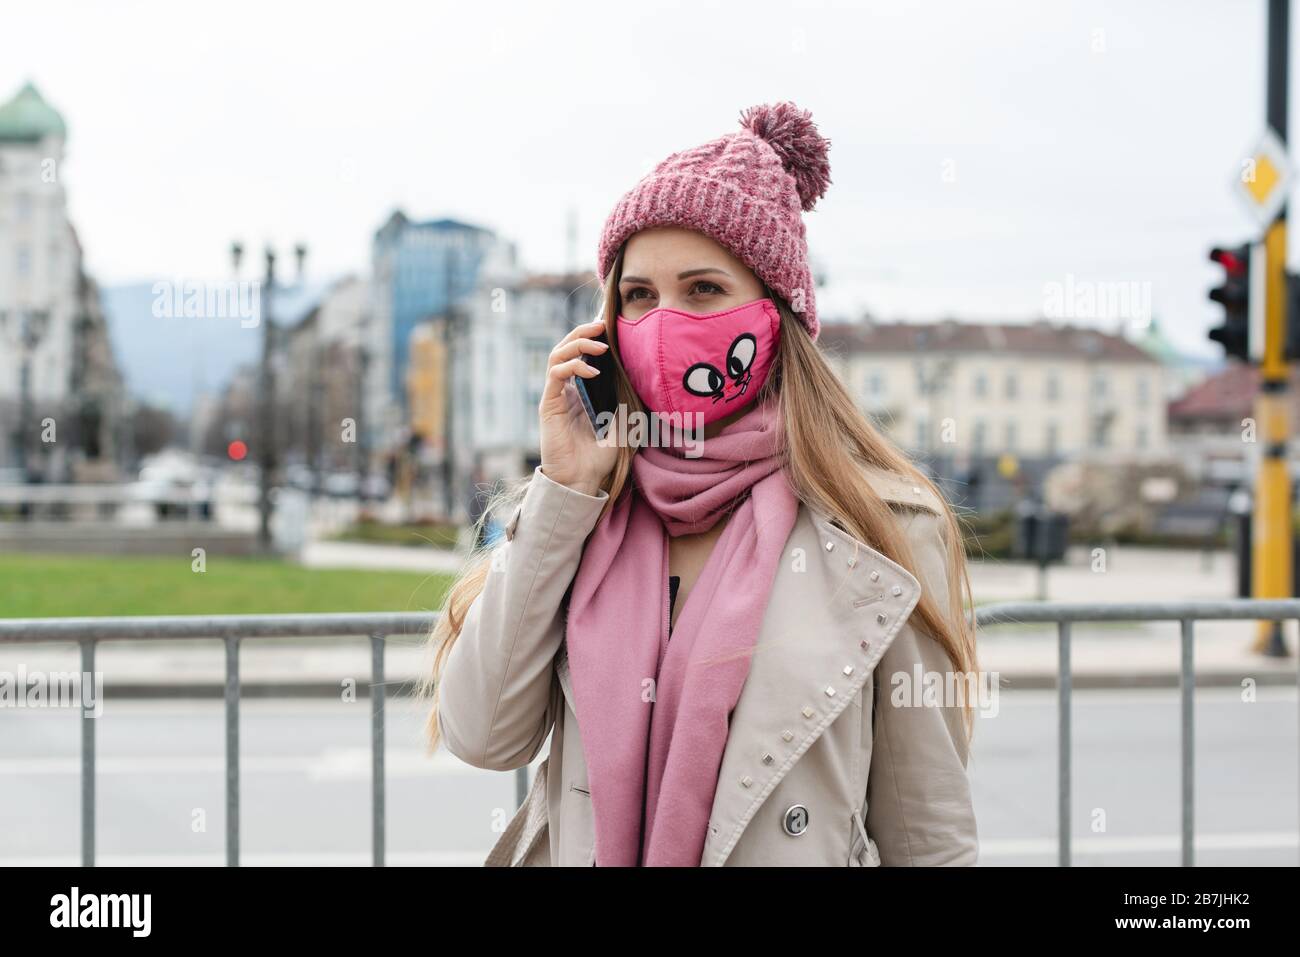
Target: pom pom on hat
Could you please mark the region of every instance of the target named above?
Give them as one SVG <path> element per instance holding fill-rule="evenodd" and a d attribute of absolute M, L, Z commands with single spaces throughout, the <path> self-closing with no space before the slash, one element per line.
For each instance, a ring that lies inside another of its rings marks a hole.
<path fill-rule="evenodd" d="M 740 119 L 741 125 L 768 143 L 781 160 L 785 169 L 795 180 L 803 210 L 810 211 L 825 193 L 831 181 L 828 154 L 830 141 L 820 135 L 809 111 L 801 110 L 793 103 L 787 101 L 774 104 L 754 106 L 742 112 Z"/>

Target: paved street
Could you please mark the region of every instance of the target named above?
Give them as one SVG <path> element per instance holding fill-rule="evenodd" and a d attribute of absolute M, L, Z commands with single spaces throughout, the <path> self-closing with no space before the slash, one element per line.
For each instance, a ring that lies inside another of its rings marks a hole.
<path fill-rule="evenodd" d="M 243 843 L 245 864 L 364 864 L 369 854 L 369 728 L 367 703 L 246 701 L 242 709 Z M 223 860 L 224 827 L 222 711 L 216 702 L 109 701 L 98 725 L 100 863 L 218 864 Z M 1075 696 L 1075 860 L 1082 865 L 1176 864 L 1179 802 L 1177 698 L 1169 691 L 1082 691 Z M 1258 703 L 1243 704 L 1235 691 L 1212 689 L 1197 693 L 1197 797 L 1198 863 L 1231 865 L 1294 865 L 1300 855 L 1297 833 L 1296 693 L 1290 689 L 1263 688 Z M 421 716 L 410 701 L 390 703 L 388 739 L 388 846 L 390 864 L 478 864 L 493 837 L 492 825 L 514 804 L 514 776 L 471 770 L 448 756 L 423 757 L 418 734 Z M 1056 710 L 1052 692 L 1004 693 L 999 717 L 979 719 L 972 771 L 985 866 L 1055 863 Z M 24 827 L 0 827 L 0 862 L 11 864 L 73 863 L 78 855 L 78 722 L 70 711 L 0 711 L 0 821 L 24 821 Z M 1091 830 L 1103 811 L 1104 833 Z"/>

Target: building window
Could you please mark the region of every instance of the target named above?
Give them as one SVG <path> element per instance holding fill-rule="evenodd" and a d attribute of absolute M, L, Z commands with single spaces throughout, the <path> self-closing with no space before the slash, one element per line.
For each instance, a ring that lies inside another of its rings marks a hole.
<path fill-rule="evenodd" d="M 1147 447 L 1149 440 L 1149 433 L 1146 425 L 1139 425 L 1137 428 L 1137 446 L 1139 450 L 1143 450 Z"/>
<path fill-rule="evenodd" d="M 1098 372 L 1093 375 L 1092 382 L 1092 392 L 1094 397 L 1098 399 L 1102 399 L 1106 398 L 1108 390 L 1108 383 L 1106 375 L 1102 372 Z"/>
<path fill-rule="evenodd" d="M 1149 383 L 1148 378 L 1144 375 L 1140 375 L 1137 380 L 1137 403 L 1139 407 L 1146 407 L 1149 403 Z"/>
<path fill-rule="evenodd" d="M 536 384 L 543 383 L 546 376 L 549 357 L 549 348 L 546 344 L 534 343 L 529 349 L 527 361 L 527 379 L 530 384 Z"/>
<path fill-rule="evenodd" d="M 988 382 L 986 372 L 980 371 L 975 374 L 973 385 L 973 393 L 976 398 L 986 398 L 988 390 Z"/>
<path fill-rule="evenodd" d="M 1008 452 L 1015 452 L 1017 444 L 1017 426 L 1015 421 L 1008 421 L 1006 425 L 1005 438 L 1005 450 Z"/>
<path fill-rule="evenodd" d="M 1018 379 L 1015 373 L 1013 372 L 1007 374 L 1005 382 L 1005 398 L 1015 400 L 1018 395 Z"/>
<path fill-rule="evenodd" d="M 1059 448 L 1059 428 L 1057 422 L 1048 422 L 1046 432 L 1046 451 L 1048 455 L 1054 455 L 1058 454 Z"/>
<path fill-rule="evenodd" d="M 987 426 L 985 420 L 977 420 L 974 425 L 972 436 L 972 452 L 977 455 L 981 455 L 985 452 L 985 448 L 987 439 Z"/>
<path fill-rule="evenodd" d="M 1059 372 L 1052 370 L 1047 373 L 1045 388 L 1045 396 L 1048 401 L 1058 401 L 1060 398 L 1060 383 Z"/>
<path fill-rule="evenodd" d="M 869 394 L 875 397 L 879 397 L 884 395 L 886 390 L 885 387 L 884 375 L 879 371 L 874 371 L 870 373 L 869 382 Z"/>
<path fill-rule="evenodd" d="M 32 199 L 30 194 L 26 193 L 18 193 L 15 202 L 15 213 L 17 222 L 26 222 L 30 221 L 32 214 Z"/>
<path fill-rule="evenodd" d="M 20 245 L 17 249 L 16 262 L 16 272 L 19 277 L 26 277 L 30 275 L 31 271 L 32 260 L 30 248 L 24 245 Z"/>
<path fill-rule="evenodd" d="M 915 448 L 922 450 L 926 449 L 928 445 L 929 423 L 925 418 L 919 418 L 916 423 L 916 437 Z"/>

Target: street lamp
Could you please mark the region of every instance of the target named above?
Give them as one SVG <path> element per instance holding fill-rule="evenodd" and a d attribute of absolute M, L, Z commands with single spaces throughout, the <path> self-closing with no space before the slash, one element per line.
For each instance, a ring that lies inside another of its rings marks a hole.
<path fill-rule="evenodd" d="M 265 552 L 271 551 L 272 541 L 270 524 L 272 507 L 271 500 L 272 485 L 277 462 L 274 431 L 274 394 L 275 384 L 273 360 L 275 345 L 275 335 L 273 315 L 274 295 L 276 287 L 275 272 L 276 252 L 268 243 L 264 252 L 265 269 L 261 292 L 262 350 L 259 373 L 258 430 L 257 434 L 259 469 L 259 546 Z M 233 241 L 230 248 L 234 273 L 238 274 L 244 251 L 242 243 Z M 307 251 L 306 244 L 298 243 L 295 248 L 300 282 Z"/>

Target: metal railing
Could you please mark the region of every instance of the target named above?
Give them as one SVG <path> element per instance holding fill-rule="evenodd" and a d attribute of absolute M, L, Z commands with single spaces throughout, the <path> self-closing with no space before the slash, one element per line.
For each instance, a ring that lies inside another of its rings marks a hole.
<path fill-rule="evenodd" d="M 369 637 L 371 644 L 372 843 L 373 865 L 385 865 L 384 656 L 388 636 L 427 634 L 437 616 L 431 613 L 392 613 L 37 619 L 0 620 L 0 644 L 68 642 L 80 644 L 82 674 L 93 674 L 97 643 L 118 640 L 221 640 L 225 645 L 226 865 L 239 866 L 240 764 L 239 760 L 240 644 L 243 639 L 303 637 Z M 977 609 L 977 625 L 1045 623 L 1058 625 L 1058 859 L 1060 866 L 1071 866 L 1072 681 L 1071 662 L 1071 625 L 1080 622 L 1180 622 L 1181 646 L 1179 678 L 1181 714 L 1182 865 L 1193 865 L 1194 813 L 1193 766 L 1194 622 L 1200 620 L 1300 620 L 1300 600 L 1232 600 L 1101 605 L 1090 603 L 1003 603 Z M 95 718 L 83 710 L 81 733 L 81 842 L 83 866 L 95 866 Z M 516 804 L 522 804 L 528 788 L 528 768 L 516 770 Z"/>
<path fill-rule="evenodd" d="M 1071 624 L 1082 622 L 1178 622 L 1180 626 L 1180 656 L 1179 679 L 1181 722 L 1181 864 L 1190 868 L 1194 863 L 1194 687 L 1194 621 L 1212 620 L 1300 621 L 1300 599 L 1272 600 L 1237 599 L 1231 600 L 1109 604 L 1049 602 L 1025 602 L 990 605 L 977 609 L 976 622 L 979 627 L 998 624 L 1040 623 L 1057 624 L 1058 633 L 1058 865 L 1071 867 L 1071 791 L 1072 757 L 1071 705 L 1072 697 Z"/>
<path fill-rule="evenodd" d="M 385 788 L 384 755 L 385 712 L 384 655 L 388 636 L 427 634 L 437 616 L 429 613 L 395 614 L 319 614 L 40 619 L 0 620 L 0 644 L 70 642 L 80 644 L 82 674 L 94 674 L 95 651 L 99 642 L 121 640 L 221 640 L 225 647 L 226 841 L 226 865 L 238 867 L 240 848 L 240 771 L 239 726 L 240 692 L 239 651 L 243 639 L 302 637 L 369 637 L 371 644 L 372 856 L 375 867 L 385 865 Z M 81 853 L 83 866 L 95 866 L 95 717 L 83 710 L 81 729 Z M 526 783 L 527 768 L 520 771 Z"/>

